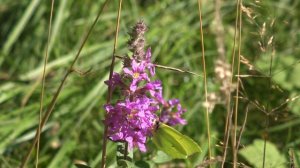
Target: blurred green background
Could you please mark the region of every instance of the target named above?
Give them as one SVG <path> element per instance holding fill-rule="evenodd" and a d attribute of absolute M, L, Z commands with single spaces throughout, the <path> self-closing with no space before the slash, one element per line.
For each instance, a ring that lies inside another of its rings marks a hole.
<path fill-rule="evenodd" d="M 268 0 L 264 1 L 244 0 L 241 52 L 244 58 L 241 67 L 241 74 L 250 76 L 241 78 L 241 98 L 239 104 L 239 117 L 238 124 L 241 129 L 248 106 L 248 117 L 241 141 L 239 162 L 250 167 L 260 167 L 262 161 L 263 137 L 267 137 L 266 167 L 289 167 L 290 155 L 294 154 L 294 161 L 299 167 L 300 149 L 300 102 L 297 97 L 300 93 L 300 45 L 300 5 L 300 1 L 274 1 Z M 0 7 L 0 133 L 0 167 L 17 167 L 28 150 L 34 136 L 38 121 L 41 80 L 51 2 L 39 0 L 24 0 L 20 1 L 0 0 Z M 74 160 L 83 160 L 93 167 L 100 166 L 103 129 L 103 105 L 106 99 L 107 88 L 103 83 L 108 77 L 113 47 L 118 1 L 110 1 L 87 42 L 75 67 L 82 71 L 92 70 L 87 76 L 81 76 L 74 73 L 69 76 L 59 97 L 53 112 L 43 131 L 41 138 L 40 167 L 74 167 Z M 133 25 L 142 18 L 150 29 L 146 35 L 147 45 L 152 47 L 154 63 L 189 70 L 202 75 L 201 52 L 197 1 L 175 0 L 128 0 L 123 2 L 119 40 L 117 48 L 117 56 L 128 53 L 127 45 L 128 33 Z M 226 112 L 225 97 L 222 93 L 222 81 L 216 76 L 215 69 L 231 62 L 231 58 L 234 39 L 235 25 L 236 1 L 209 1 L 205 0 L 203 4 L 203 23 L 208 82 L 208 91 L 212 97 L 209 101 L 211 109 L 210 115 L 213 156 L 221 156 Z M 56 0 L 54 10 L 52 35 L 49 47 L 49 59 L 46 80 L 44 110 L 48 106 L 54 94 L 76 53 L 86 30 L 90 27 L 104 1 L 100 0 L 77 1 L 73 0 Z M 204 101 L 203 78 L 188 74 L 161 69 L 157 69 L 157 77 L 163 82 L 165 98 L 179 98 L 187 111 L 185 116 L 188 121 L 187 125 L 178 129 L 198 142 L 204 151 L 186 162 L 174 161 L 163 163 L 165 166 L 190 167 L 201 164 L 207 155 L 207 143 Z M 116 145 L 110 142 L 108 146 L 108 165 L 114 168 Z M 137 160 L 150 160 L 153 165 L 155 152 L 151 148 L 152 154 L 136 154 Z M 272 83 L 268 79 L 271 55 L 272 57 Z M 229 147 L 226 166 L 231 167 L 231 151 Z M 34 152 L 27 167 L 34 167 Z M 216 10 L 216 2 L 221 2 L 221 10 Z M 121 62 L 117 59 L 116 69 L 121 69 Z M 219 162 L 215 160 L 214 164 L 218 168 Z M 222 60 L 221 64 L 216 64 L 216 60 Z M 218 52 L 222 47 L 225 52 Z M 221 21 L 216 20 L 219 15 Z"/>

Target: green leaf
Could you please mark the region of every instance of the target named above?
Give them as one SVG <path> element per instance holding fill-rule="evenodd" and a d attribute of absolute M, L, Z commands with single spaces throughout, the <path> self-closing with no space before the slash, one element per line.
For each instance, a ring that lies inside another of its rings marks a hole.
<path fill-rule="evenodd" d="M 136 168 L 149 168 L 154 167 L 153 161 L 152 163 L 148 161 L 145 161 L 141 160 L 136 162 L 135 163 Z"/>
<path fill-rule="evenodd" d="M 240 154 L 251 164 L 255 167 L 262 167 L 263 163 L 263 157 L 264 141 L 262 140 L 255 140 L 253 144 L 250 145 L 239 151 Z M 274 144 L 267 142 L 266 145 L 265 163 L 265 167 L 268 168 L 274 167 L 279 168 L 285 168 L 287 163 L 285 157 L 282 155 L 280 153 Z"/>
<path fill-rule="evenodd" d="M 133 163 L 127 160 L 122 159 L 117 161 L 119 162 L 117 163 L 119 167 L 126 168 L 134 168 L 135 167 Z"/>
<path fill-rule="evenodd" d="M 157 130 L 155 131 L 152 139 L 154 144 L 155 144 L 158 149 L 164 152 L 170 156 L 174 159 L 185 159 L 189 156 L 199 152 L 201 152 L 201 150 L 197 143 L 190 138 L 182 134 L 173 128 L 169 126 L 159 122 L 159 126 Z"/>

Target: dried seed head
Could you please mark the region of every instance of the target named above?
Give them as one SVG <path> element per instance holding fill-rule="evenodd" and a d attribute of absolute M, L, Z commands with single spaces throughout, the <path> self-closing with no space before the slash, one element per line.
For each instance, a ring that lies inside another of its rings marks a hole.
<path fill-rule="evenodd" d="M 250 62 L 247 58 L 242 55 L 240 55 L 241 60 L 240 60 L 242 64 L 246 65 L 250 71 L 253 70 L 254 70 L 254 65 L 250 63 Z"/>
<path fill-rule="evenodd" d="M 247 17 L 253 21 L 255 18 L 256 17 L 252 14 L 254 14 L 254 10 L 249 7 L 245 7 L 244 5 L 241 6 L 242 12 L 244 12 L 247 16 Z"/>
<path fill-rule="evenodd" d="M 138 60 L 142 60 L 145 59 L 145 53 L 144 49 L 145 45 L 145 39 L 144 35 L 147 30 L 147 26 L 146 25 L 143 21 L 138 21 L 134 27 L 133 27 L 131 32 L 129 32 L 130 38 L 128 42 L 128 46 L 129 50 L 133 53 L 133 58 Z"/>
<path fill-rule="evenodd" d="M 203 106 L 208 108 L 210 113 L 212 113 L 213 110 L 216 104 L 220 103 L 220 100 L 221 102 L 219 95 L 218 97 L 217 93 L 212 92 L 211 94 L 210 92 L 207 96 L 207 102 L 205 102 L 204 101 Z"/>
<path fill-rule="evenodd" d="M 232 85 L 231 83 L 231 79 L 232 75 L 230 65 L 224 61 L 222 60 L 217 60 L 215 64 L 215 72 L 217 80 L 221 83 L 220 91 L 225 95 L 228 95 L 226 94 L 234 91 L 233 83 Z"/>
<path fill-rule="evenodd" d="M 222 81 L 222 80 L 226 80 L 230 79 L 232 75 L 231 72 L 230 65 L 226 63 L 227 62 L 221 60 L 217 60 L 216 63 L 215 68 L 215 72 L 218 79 Z"/>

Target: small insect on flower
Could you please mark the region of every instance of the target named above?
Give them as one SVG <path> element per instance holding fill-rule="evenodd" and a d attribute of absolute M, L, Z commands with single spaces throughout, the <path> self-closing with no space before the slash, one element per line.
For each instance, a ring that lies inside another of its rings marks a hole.
<path fill-rule="evenodd" d="M 174 159 L 185 159 L 194 154 L 197 153 L 201 152 L 201 148 L 199 146 L 195 141 L 188 137 L 182 134 L 173 128 L 165 124 L 161 123 L 158 122 L 157 125 L 156 130 L 153 131 L 153 135 L 152 140 L 158 149 L 164 152 L 170 156 Z"/>

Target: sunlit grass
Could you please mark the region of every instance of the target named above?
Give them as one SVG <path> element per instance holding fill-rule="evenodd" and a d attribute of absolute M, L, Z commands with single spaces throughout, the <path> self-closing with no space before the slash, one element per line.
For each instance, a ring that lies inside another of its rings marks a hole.
<path fill-rule="evenodd" d="M 7 167 L 15 167 L 19 165 L 29 147 L 37 126 L 40 95 L 40 78 L 47 39 L 48 20 L 50 13 L 50 3 L 46 1 L 24 1 L 17 3 L 8 0 L 0 1 L 0 45 L 1 49 L 0 60 L 0 163 Z M 46 125 L 41 137 L 40 167 L 72 167 L 73 161 L 77 159 L 87 161 L 92 167 L 100 165 L 101 159 L 101 141 L 103 133 L 103 105 L 106 99 L 107 89 L 103 82 L 108 78 L 109 68 L 113 47 L 114 32 L 118 2 L 111 1 L 102 15 L 101 20 L 94 29 L 82 52 L 81 56 L 75 66 L 79 70 L 84 72 L 90 70 L 86 76 L 80 76 L 75 73 L 69 76 L 59 97 L 53 113 Z M 252 144 L 255 139 L 263 139 L 265 126 L 266 114 L 258 108 L 269 104 L 271 110 L 283 104 L 286 99 L 300 95 L 297 79 L 300 47 L 298 46 L 299 38 L 299 24 L 297 20 L 299 3 L 266 1 L 258 3 L 250 1 L 245 1 L 243 6 L 251 8 L 252 19 L 244 10 L 242 33 L 243 33 L 241 54 L 255 67 L 255 71 L 245 64 L 241 64 L 241 74 L 258 75 L 268 75 L 269 60 L 272 49 L 268 42 L 272 36 L 275 52 L 273 71 L 274 75 L 270 94 L 268 90 L 268 79 L 250 77 L 242 78 L 242 96 L 250 101 L 240 99 L 238 127 L 242 126 L 246 109 L 246 105 L 250 102 L 248 117 L 241 143 L 242 147 Z M 198 11 L 197 2 L 177 1 L 168 0 L 160 1 L 131 1 L 124 1 L 118 46 L 115 54 L 124 56 L 127 52 L 128 31 L 137 20 L 143 19 L 149 27 L 149 31 L 146 35 L 147 45 L 151 46 L 155 63 L 193 71 L 198 74 L 202 74 Z M 62 0 L 56 2 L 54 9 L 52 40 L 48 49 L 50 49 L 45 88 L 44 109 L 49 105 L 53 95 L 73 58 L 78 50 L 83 34 L 94 19 L 103 1 L 70 1 Z M 157 69 L 158 77 L 163 81 L 165 98 L 178 97 L 187 110 L 186 117 L 188 125 L 178 129 L 198 142 L 203 150 L 202 154 L 192 161 L 192 164 L 200 164 L 207 156 L 207 140 L 204 109 L 202 105 L 205 99 L 204 95 L 202 78 L 189 74 Z M 295 100 L 294 104 L 288 103 L 270 115 L 270 119 L 268 141 L 276 145 L 280 152 L 289 160 L 288 153 L 289 147 L 294 149 L 296 164 L 300 139 L 296 131 L 299 126 L 299 101 Z M 215 62 L 219 57 L 217 50 L 214 22 L 214 4 L 209 1 L 203 1 L 203 26 L 205 41 L 205 49 L 208 93 L 219 92 L 220 83 L 216 79 L 214 74 Z M 221 156 L 223 151 L 221 144 L 223 140 L 226 110 L 223 97 L 219 94 L 221 101 L 217 103 L 211 115 L 212 156 Z M 230 62 L 231 50 L 233 44 L 235 13 L 235 3 L 224 1 L 222 5 L 221 12 L 225 31 L 224 38 L 226 61 Z M 108 165 L 115 165 L 115 144 L 108 143 Z M 239 161 L 248 165 L 253 164 L 243 156 L 239 155 Z M 231 165 L 232 160 L 230 148 L 226 164 Z M 30 158 L 29 167 L 34 166 L 34 157 Z M 121 61 L 117 60 L 117 65 L 116 69 L 120 69 Z M 265 22 L 265 34 L 261 34 Z M 257 42 L 263 43 L 261 47 Z"/>

